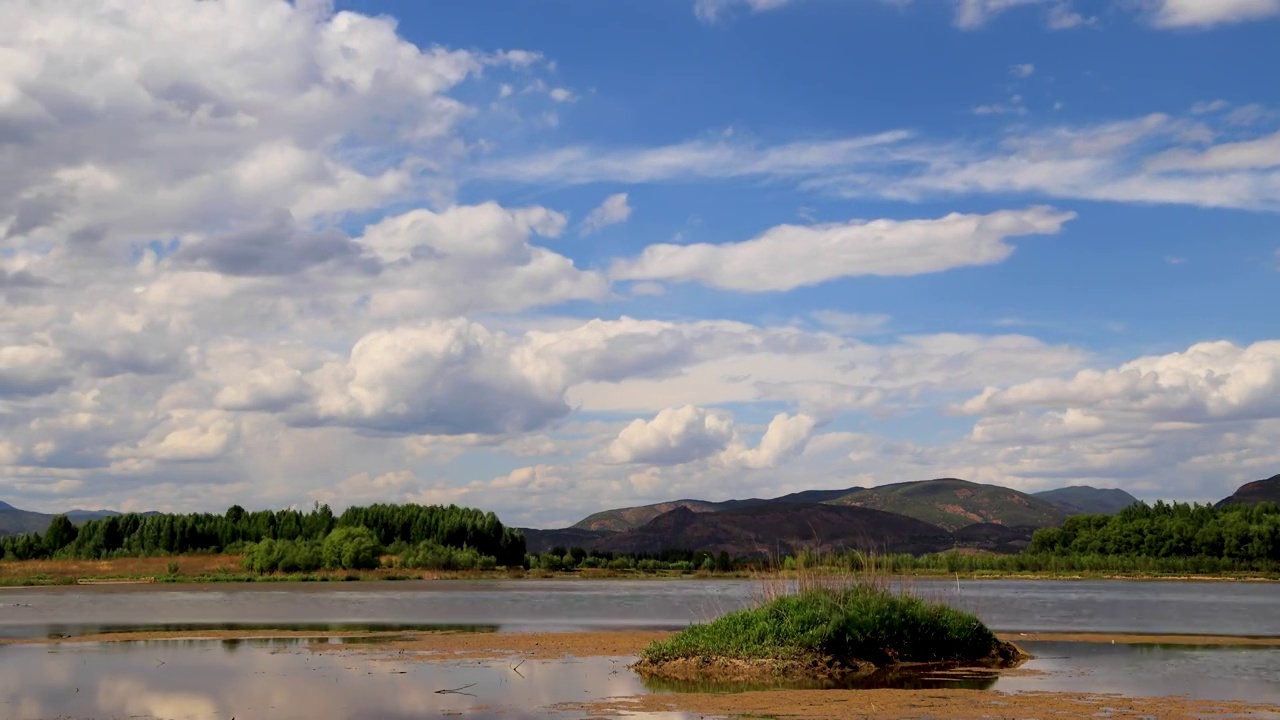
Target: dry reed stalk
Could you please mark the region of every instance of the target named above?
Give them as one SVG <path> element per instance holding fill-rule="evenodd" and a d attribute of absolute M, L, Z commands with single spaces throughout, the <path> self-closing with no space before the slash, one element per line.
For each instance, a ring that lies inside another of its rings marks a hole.
<path fill-rule="evenodd" d="M 915 581 L 911 576 L 896 577 L 886 566 L 885 559 L 873 552 L 853 551 L 849 557 L 860 569 L 852 569 L 847 563 L 833 564 L 824 561 L 824 557 L 817 552 L 802 551 L 793 556 L 794 570 L 787 570 L 775 554 L 770 556 L 768 569 L 754 572 L 749 575 L 755 587 L 752 598 L 756 605 L 762 605 L 781 597 L 817 590 L 823 590 L 835 593 L 855 587 L 867 587 L 906 596 L 920 596 Z"/>

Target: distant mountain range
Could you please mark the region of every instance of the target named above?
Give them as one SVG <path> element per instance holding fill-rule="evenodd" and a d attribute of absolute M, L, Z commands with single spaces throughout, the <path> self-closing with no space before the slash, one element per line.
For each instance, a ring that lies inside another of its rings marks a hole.
<path fill-rule="evenodd" d="M 869 488 L 857 487 L 834 490 L 810 490 L 771 499 L 753 499 L 716 502 L 687 499 L 644 506 L 603 511 L 589 516 L 571 527 L 577 530 L 620 532 L 635 529 L 676 508 L 685 508 L 697 513 L 723 512 L 765 505 L 820 504 L 850 506 L 881 510 L 919 520 L 953 531 L 974 523 L 990 523 L 1011 526 L 1049 527 L 1059 525 L 1069 513 L 1051 501 L 1001 486 L 980 484 L 953 478 L 900 483 Z M 1137 500 L 1122 491 L 1113 491 L 1121 493 L 1132 503 Z"/>
<path fill-rule="evenodd" d="M 1120 489 L 1100 489 L 1089 486 L 1070 486 L 1067 487 L 1033 493 L 1035 497 L 1045 500 L 1057 507 L 1068 515 L 1095 514 L 1114 514 L 1138 501 L 1135 497 Z"/>
<path fill-rule="evenodd" d="M 980 484 L 954 478 L 890 484 L 862 490 L 827 501 L 828 503 L 878 509 L 911 517 L 954 531 L 974 523 L 990 523 L 1011 526 L 1047 527 L 1060 525 L 1068 515 L 1051 502 L 1002 486 Z"/>
<path fill-rule="evenodd" d="M 715 502 L 693 499 L 600 511 L 565 529 L 523 529 L 530 552 L 544 552 L 554 547 L 572 547 L 629 553 L 655 553 L 669 549 L 724 551 L 736 556 L 775 555 L 802 549 L 857 549 L 880 552 L 934 552 L 955 548 L 1013 553 L 1025 548 L 1036 529 L 1060 525 L 1069 515 L 1114 513 L 1138 500 L 1122 490 L 1075 486 L 1028 494 L 1005 487 L 976 483 L 952 477 L 861 488 L 804 491 L 769 499 L 755 498 Z M 0 501 L 0 535 L 45 531 L 54 515 L 21 510 Z M 1217 505 L 1280 502 L 1280 474 L 1267 479 L 1248 483 Z M 66 514 L 76 523 L 121 514 L 110 510 L 72 510 Z"/>
<path fill-rule="evenodd" d="M 47 528 L 52 517 L 39 513 L 21 510 L 4 502 L 0 502 L 0 535 L 21 534 L 32 532 L 43 532 Z"/>
<path fill-rule="evenodd" d="M 0 536 L 36 532 L 43 532 L 47 529 L 55 514 L 48 514 L 18 509 L 7 503 L 0 501 Z M 77 525 L 92 520 L 121 515 L 121 513 L 109 510 L 86 510 L 74 509 L 65 513 L 72 522 Z"/>
<path fill-rule="evenodd" d="M 678 507 L 639 527 L 597 538 L 588 546 L 626 553 L 655 553 L 667 548 L 687 548 L 715 552 L 726 551 L 733 555 L 766 555 L 791 552 L 802 547 L 822 551 L 841 549 L 887 552 L 926 552 L 940 545 L 951 546 L 952 534 L 934 525 L 900 515 L 873 509 L 836 505 L 765 502 L 721 511 L 698 512 L 686 507 Z"/>
<path fill-rule="evenodd" d="M 804 491 L 776 498 L 719 501 L 688 499 L 597 512 L 567 528 L 550 530 L 524 529 L 530 552 L 543 552 L 555 547 L 573 547 L 620 552 L 658 552 L 665 549 L 724 550 L 736 555 L 778 554 L 800 548 L 877 550 L 883 552 L 929 552 L 958 548 L 1013 553 L 1025 548 L 1036 528 L 1059 526 L 1070 515 L 1115 513 L 1139 500 L 1123 490 L 1075 486 L 1028 494 L 1000 486 L 981 484 L 952 477 L 861 488 Z M 1222 503 L 1280 501 L 1280 476 L 1246 485 Z"/>

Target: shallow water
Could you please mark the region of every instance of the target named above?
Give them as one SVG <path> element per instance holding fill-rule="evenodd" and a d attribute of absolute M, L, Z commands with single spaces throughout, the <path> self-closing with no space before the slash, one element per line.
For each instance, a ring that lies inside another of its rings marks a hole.
<path fill-rule="evenodd" d="M 1029 642 L 1020 644 L 1037 659 L 1025 663 L 1023 669 L 1045 672 L 1044 676 L 1015 674 L 999 678 L 992 688 L 1004 691 L 1052 690 L 1070 692 L 1111 693 L 1133 696 L 1184 695 L 1195 699 L 1218 700 L 1238 700 L 1260 703 L 1280 704 L 1280 648 L 1269 647 L 1189 646 L 1147 644 L 1135 645 L 1063 642 Z"/>
<path fill-rule="evenodd" d="M 460 715 L 467 718 L 581 718 L 578 711 L 558 711 L 554 706 L 650 692 L 742 690 L 724 686 L 683 686 L 642 680 L 625 667 L 632 658 L 596 658 L 560 661 L 459 661 L 448 663 L 415 662 L 353 646 L 351 651 L 317 653 L 306 650 L 304 640 L 240 641 L 166 641 L 0 646 L 0 716 L 7 718 L 171 718 L 175 719 L 328 718 L 346 720 Z M 889 677 L 877 686 L 917 688 L 970 687 L 1012 692 L 1057 691 L 1151 695 L 1185 695 L 1204 699 L 1280 703 L 1280 649 L 1105 645 L 1082 643 L 1027 643 L 1027 649 L 1038 657 L 1023 667 L 1040 673 L 957 677 L 942 673 Z M 652 720 L 685 720 L 678 712 L 632 716 Z"/>
<path fill-rule="evenodd" d="M 645 691 L 641 682 L 618 661 L 569 662 L 527 661 L 514 670 L 509 662 L 462 662 L 447 664 L 386 660 L 362 653 L 312 653 L 296 641 L 161 641 L 0 647 L 0 718 L 154 718 L 194 720 L 323 718 L 337 720 L 420 718 L 460 714 L 468 718 L 557 718 L 549 706 L 567 702 L 584 702 Z M 683 714 L 664 713 L 639 717 L 682 720 Z"/>
<path fill-rule="evenodd" d="M 560 630 L 622 628 L 676 628 L 742 607 L 761 591 L 760 584 L 739 580 L 490 580 L 417 582 L 212 584 L 199 586 L 77 586 L 0 589 L 0 636 L 44 636 L 52 633 L 73 634 L 107 628 L 171 626 L 269 625 L 274 627 L 492 625 L 507 630 Z M 908 584 L 914 592 L 975 611 L 994 630 L 1011 632 L 1112 632 L 1280 636 L 1280 584 L 1235 582 L 1006 581 L 911 580 Z"/>

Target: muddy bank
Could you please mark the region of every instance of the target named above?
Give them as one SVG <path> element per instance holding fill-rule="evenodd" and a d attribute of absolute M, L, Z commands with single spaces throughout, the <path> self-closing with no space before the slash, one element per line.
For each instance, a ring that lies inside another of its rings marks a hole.
<path fill-rule="evenodd" d="M 845 683 L 891 670 L 919 671 L 942 670 L 1006 670 L 1016 668 L 1032 657 L 1014 644 L 1003 640 L 987 657 L 961 661 L 921 662 L 892 662 L 880 665 L 860 658 L 837 658 L 815 655 L 773 659 L 745 659 L 729 657 L 682 657 L 656 661 L 642 658 L 630 667 L 641 677 L 690 682 L 705 681 L 735 683 L 755 683 L 817 681 Z"/>
<path fill-rule="evenodd" d="M 187 639 L 207 640 L 313 638 L 381 638 L 376 649 L 426 653 L 422 659 L 431 659 L 434 654 L 467 654 L 471 656 L 493 658 L 514 655 L 548 658 L 570 655 L 582 657 L 601 656 L 636 656 L 651 642 L 671 638 L 673 631 L 615 630 L 583 632 L 535 632 L 531 633 L 379 630 L 280 629 L 248 628 L 164 631 L 128 631 L 53 637 L 21 638 L 0 638 L 0 644 L 44 644 L 90 642 L 124 642 Z M 1254 637 L 1211 635 L 1166 635 L 1079 633 L 1000 634 L 1002 640 L 1012 642 L 1069 642 L 1206 646 L 1280 647 L 1280 637 Z M 352 649 L 352 646 L 330 645 L 318 649 Z"/>
<path fill-rule="evenodd" d="M 109 632 L 60 637 L 0 639 L 0 644 L 43 644 L 180 640 L 223 640 L 314 639 L 341 638 L 378 640 L 374 643 L 333 644 L 319 643 L 310 645 L 309 649 L 319 652 L 345 651 L 389 653 L 415 653 L 420 660 L 449 660 L 462 656 L 478 659 L 493 659 L 518 655 L 538 659 L 555 659 L 563 657 L 635 656 L 651 642 L 670 637 L 670 631 L 626 631 L 517 633 L 448 631 L 360 631 L 315 629 L 311 630 L 206 630 Z"/>
<path fill-rule="evenodd" d="M 711 693 L 660 694 L 611 699 L 603 702 L 559 705 L 556 709 L 593 716 L 615 717 L 637 712 L 683 712 L 705 716 L 771 717 L 810 720 L 841 720 L 860 717 L 893 718 L 1107 718 L 1111 719 L 1164 718 L 1219 718 L 1276 714 L 1280 707 L 1240 702 L 1199 701 L 1182 698 L 1127 698 L 1114 695 L 1036 692 L 1008 694 L 992 691 L 958 690 L 771 690 L 729 694 Z"/>
<path fill-rule="evenodd" d="M 518 656 L 534 659 L 557 659 L 569 656 L 580 657 L 607 657 L 634 656 L 652 642 L 670 637 L 671 631 L 605 631 L 601 632 L 495 633 L 421 633 L 401 634 L 394 639 L 365 647 L 346 645 L 312 645 L 309 649 L 319 652 L 366 650 L 383 654 L 395 653 L 404 660 L 402 653 L 415 653 L 420 660 L 447 660 L 460 658 L 489 659 Z"/>

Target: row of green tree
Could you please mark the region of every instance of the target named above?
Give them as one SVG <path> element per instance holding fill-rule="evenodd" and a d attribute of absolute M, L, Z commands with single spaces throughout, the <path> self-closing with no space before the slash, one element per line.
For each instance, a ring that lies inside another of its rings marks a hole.
<path fill-rule="evenodd" d="M 1085 554 L 1063 555 L 1028 552 L 1013 554 L 974 553 L 953 550 L 922 555 L 900 554 L 871 555 L 855 552 L 821 554 L 800 553 L 783 557 L 782 569 L 822 568 L 887 575 L 1019 574 L 1024 573 L 1122 575 L 1210 575 L 1258 572 L 1280 574 L 1280 561 L 1250 561 L 1200 556 L 1180 557 L 1156 557 L 1125 555 Z M 767 570 L 775 566 L 764 562 L 756 567 Z"/>
<path fill-rule="evenodd" d="M 188 552 L 245 552 L 247 567 L 260 572 L 377 568 L 381 554 L 394 556 L 396 566 L 415 569 L 468 570 L 504 566 L 557 571 L 594 568 L 625 570 L 732 570 L 748 564 L 729 555 L 674 549 L 651 555 L 625 555 L 560 547 L 526 556 L 523 534 L 502 525 L 494 514 L 457 506 L 381 505 L 348 508 L 340 517 L 319 503 L 309 513 L 295 510 L 247 512 L 236 505 L 223 514 L 173 514 L 127 515 L 91 521 L 77 528 L 64 515 L 55 518 L 46 533 L 0 538 L 0 559 L 65 558 L 98 559 L 122 556 L 182 554 Z M 1259 570 L 1273 572 L 1280 568 L 1280 506 L 1267 503 L 1251 506 L 1214 506 L 1158 502 L 1154 505 L 1136 504 L 1112 516 L 1075 516 L 1061 527 L 1038 530 L 1026 551 L 1017 555 L 943 553 L 921 556 L 899 555 L 871 557 L 854 552 L 809 558 L 782 559 L 786 568 L 800 563 L 844 566 L 852 570 L 974 572 L 1153 572 L 1208 573 Z"/>
<path fill-rule="evenodd" d="M 1063 557 L 1080 556 L 1121 556 L 1155 558 L 1201 558 L 1260 565 L 1280 563 L 1280 506 L 1273 504 L 1212 506 L 1206 505 L 1156 502 L 1153 506 L 1141 503 L 1129 507 L 1112 516 L 1094 515 L 1069 517 L 1062 527 L 1038 530 L 1033 537 L 1028 553 Z"/>
<path fill-rule="evenodd" d="M 428 543 L 448 548 L 470 548 L 482 556 L 492 557 L 498 565 L 522 565 L 525 559 L 525 539 L 519 531 L 502 525 L 494 513 L 455 506 L 394 505 L 386 504 L 349 508 L 336 517 L 327 505 L 316 504 L 310 511 L 286 510 L 249 512 L 235 505 L 222 514 L 199 513 L 181 514 L 128 514 L 89 521 L 78 527 L 64 515 L 55 516 L 46 532 L 0 538 L 0 560 L 20 560 L 50 558 L 105 559 L 114 557 L 172 555 L 199 552 L 235 552 L 266 541 L 292 543 L 291 550 L 323 542 L 335 531 L 345 528 L 365 528 L 379 549 L 399 543 L 413 545 Z"/>
<path fill-rule="evenodd" d="M 735 569 L 735 564 L 728 553 L 722 550 L 718 555 L 703 551 L 670 550 L 655 554 L 619 554 L 601 551 L 587 551 L 579 547 L 568 548 L 556 547 L 547 552 L 529 555 L 525 562 L 525 568 L 552 571 L 570 571 L 582 569 L 636 570 L 647 572 L 668 570 L 681 572 L 706 571 L 726 572 Z"/>

